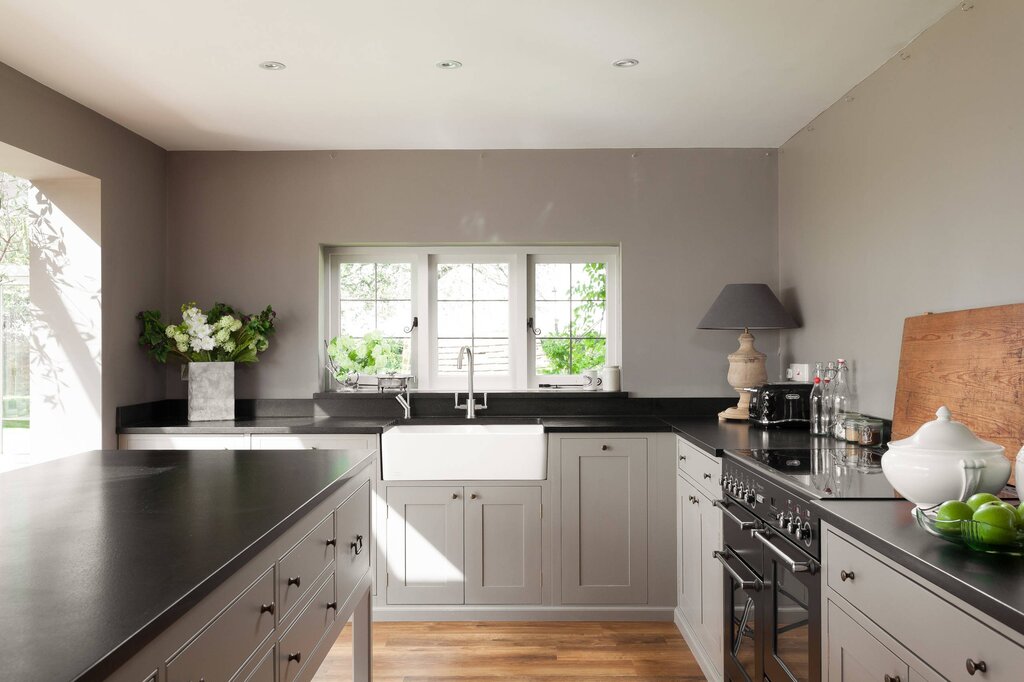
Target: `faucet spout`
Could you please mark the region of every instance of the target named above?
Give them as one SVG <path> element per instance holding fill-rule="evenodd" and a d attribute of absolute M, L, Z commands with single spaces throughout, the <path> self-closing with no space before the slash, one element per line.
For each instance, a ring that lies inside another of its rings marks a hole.
<path fill-rule="evenodd" d="M 470 346 L 464 346 L 460 348 L 457 360 L 457 368 L 462 370 L 464 358 L 468 362 L 468 373 L 467 371 L 468 382 L 467 391 L 468 393 L 465 405 L 458 405 L 458 396 L 456 393 L 456 409 L 466 409 L 466 419 L 473 419 L 477 410 L 486 409 L 486 393 L 484 405 L 480 406 L 476 405 L 474 390 L 474 354 Z"/>
<path fill-rule="evenodd" d="M 411 417 L 411 397 L 407 387 L 405 393 L 399 393 L 396 395 L 396 399 L 404 409 L 404 419 L 409 420 Z"/>

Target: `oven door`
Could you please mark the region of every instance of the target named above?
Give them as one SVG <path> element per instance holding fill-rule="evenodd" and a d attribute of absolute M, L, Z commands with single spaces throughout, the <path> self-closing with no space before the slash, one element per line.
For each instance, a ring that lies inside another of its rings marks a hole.
<path fill-rule="evenodd" d="M 763 524 L 738 504 L 728 499 L 714 502 L 723 512 L 723 550 L 714 553 L 716 559 L 723 565 L 724 587 L 723 647 L 724 651 L 724 675 L 726 682 L 761 682 L 763 678 L 762 652 L 763 648 L 763 611 L 762 548 L 750 532 Z"/>
<path fill-rule="evenodd" d="M 820 565 L 777 532 L 762 528 L 752 535 L 764 548 L 764 606 L 763 649 L 765 678 L 771 682 L 819 682 L 821 676 Z"/>

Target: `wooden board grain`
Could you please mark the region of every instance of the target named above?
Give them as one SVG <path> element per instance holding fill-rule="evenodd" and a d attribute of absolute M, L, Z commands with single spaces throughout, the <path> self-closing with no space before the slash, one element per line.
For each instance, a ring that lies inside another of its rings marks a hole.
<path fill-rule="evenodd" d="M 924 422 L 934 419 L 936 410 L 943 404 L 950 409 L 955 420 L 963 422 L 982 438 L 1005 446 L 1007 458 L 1013 460 L 1024 443 L 1024 303 L 910 317 L 905 320 L 893 417 L 893 440 L 911 436 Z"/>

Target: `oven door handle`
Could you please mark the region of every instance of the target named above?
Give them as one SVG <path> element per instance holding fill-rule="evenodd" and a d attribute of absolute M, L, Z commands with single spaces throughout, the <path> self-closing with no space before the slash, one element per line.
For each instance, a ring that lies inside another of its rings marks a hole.
<path fill-rule="evenodd" d="M 721 551 L 713 551 L 712 554 L 722 565 L 726 571 L 737 583 L 741 589 L 759 591 L 763 588 L 763 582 L 757 579 L 751 580 L 744 580 L 735 569 L 728 564 L 728 559 L 732 552 L 730 548 L 726 547 Z"/>
<path fill-rule="evenodd" d="M 769 531 L 766 529 L 752 531 L 752 535 L 758 539 L 763 545 L 769 549 L 786 563 L 791 572 L 795 573 L 812 571 L 812 561 L 802 562 L 795 561 L 772 543 L 768 535 Z"/>
<path fill-rule="evenodd" d="M 711 502 L 713 506 L 720 509 L 724 515 L 737 524 L 741 530 L 751 530 L 757 528 L 758 526 L 757 522 L 751 521 L 744 521 L 727 509 L 728 503 L 725 499 L 721 500 L 715 500 Z"/>

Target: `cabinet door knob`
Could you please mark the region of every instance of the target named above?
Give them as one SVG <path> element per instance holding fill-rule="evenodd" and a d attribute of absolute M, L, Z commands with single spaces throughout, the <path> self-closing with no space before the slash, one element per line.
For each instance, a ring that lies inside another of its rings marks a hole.
<path fill-rule="evenodd" d="M 301 655 L 300 651 L 295 653 L 289 653 L 287 659 L 289 661 L 293 661 L 300 662 L 301 660 Z"/>
<path fill-rule="evenodd" d="M 979 671 L 983 673 L 987 672 L 987 664 L 983 661 L 977 661 L 977 662 L 970 658 L 966 659 L 966 671 L 972 676 Z"/>
<path fill-rule="evenodd" d="M 337 604 L 336 600 L 326 604 L 326 608 L 329 610 L 334 609 L 332 610 L 337 610 Z"/>
<path fill-rule="evenodd" d="M 363 548 L 363 535 L 357 535 L 354 542 L 350 543 L 350 547 L 353 551 L 355 555 L 359 555 Z"/>
<path fill-rule="evenodd" d="M 679 455 L 679 460 L 682 461 L 686 461 L 686 456 L 684 455 Z"/>
<path fill-rule="evenodd" d="M 842 582 L 849 581 L 853 581 L 855 576 L 854 572 L 852 571 L 841 570 L 840 574 L 840 578 Z"/>
<path fill-rule="evenodd" d="M 603 444 L 601 447 L 602 452 L 603 451 L 605 451 L 609 450 L 609 446 L 607 444 Z"/>
<path fill-rule="evenodd" d="M 273 614 L 275 610 L 275 606 L 273 602 L 269 604 L 261 604 L 260 613 L 268 613 Z"/>
<path fill-rule="evenodd" d="M 337 544 L 337 538 L 333 538 L 326 541 L 327 546 L 336 546 Z"/>
<path fill-rule="evenodd" d="M 892 676 L 888 674 L 884 674 L 884 682 L 901 682 L 901 679 L 899 675 Z"/>
<path fill-rule="evenodd" d="M 473 500 L 477 499 L 477 494 L 473 493 L 470 495 L 470 499 L 474 499 Z"/>
<path fill-rule="evenodd" d="M 703 478 L 707 480 L 711 480 L 712 476 L 710 473 L 704 473 L 703 476 Z"/>
<path fill-rule="evenodd" d="M 456 493 L 452 493 L 452 499 L 454 500 L 458 499 L 458 494 Z"/>
<path fill-rule="evenodd" d="M 292 577 L 288 578 L 287 583 L 290 587 L 290 585 L 301 586 L 301 576 L 297 577 Z"/>

